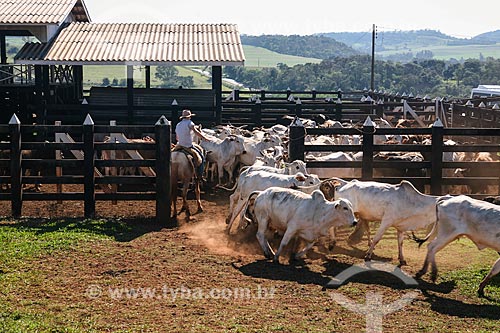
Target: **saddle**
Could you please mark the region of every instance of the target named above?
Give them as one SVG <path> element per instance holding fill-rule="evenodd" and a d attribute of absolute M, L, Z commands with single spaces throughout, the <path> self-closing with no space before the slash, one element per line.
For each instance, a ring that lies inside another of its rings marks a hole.
<path fill-rule="evenodd" d="M 186 147 L 178 145 L 177 145 L 173 147 L 172 151 L 179 151 L 185 154 L 188 158 L 191 157 L 194 165 L 196 169 L 197 168 L 200 167 L 204 162 L 204 157 L 202 152 L 203 150 L 202 148 L 196 145 L 193 145 L 193 147 Z"/>

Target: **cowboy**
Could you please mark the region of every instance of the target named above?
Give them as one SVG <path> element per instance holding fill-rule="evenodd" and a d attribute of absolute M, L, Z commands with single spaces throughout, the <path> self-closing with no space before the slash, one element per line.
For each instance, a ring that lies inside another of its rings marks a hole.
<path fill-rule="evenodd" d="M 173 150 L 173 151 L 177 151 L 182 150 L 188 153 L 193 157 L 193 161 L 196 171 L 196 177 L 200 179 L 202 178 L 203 168 L 204 168 L 203 153 L 203 149 L 192 141 L 192 134 L 194 134 L 203 140 L 210 141 L 210 139 L 204 135 L 191 119 L 191 117 L 196 116 L 190 110 L 186 109 L 182 111 L 182 114 L 179 119 L 181 120 L 176 126 L 175 131 L 176 135 L 177 143 Z"/>

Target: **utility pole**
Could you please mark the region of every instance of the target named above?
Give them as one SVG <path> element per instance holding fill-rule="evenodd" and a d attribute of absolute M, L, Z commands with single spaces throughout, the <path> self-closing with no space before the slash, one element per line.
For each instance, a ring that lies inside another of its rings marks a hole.
<path fill-rule="evenodd" d="M 374 90 L 374 76 L 375 56 L 375 44 L 376 32 L 376 28 L 375 24 L 373 24 L 372 33 L 372 45 L 371 64 L 371 75 L 370 88 L 373 93 Z"/>

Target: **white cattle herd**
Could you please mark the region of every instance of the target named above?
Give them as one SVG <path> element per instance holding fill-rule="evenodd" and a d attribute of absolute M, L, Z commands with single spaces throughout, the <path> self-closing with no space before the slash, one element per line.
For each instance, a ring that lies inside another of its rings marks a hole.
<path fill-rule="evenodd" d="M 462 236 L 470 238 L 479 249 L 488 248 L 500 251 L 500 206 L 463 195 L 455 196 L 434 196 L 421 193 L 410 182 L 403 180 L 398 184 L 356 180 L 360 175 L 354 170 L 307 168 L 307 161 L 318 160 L 338 160 L 351 161 L 361 157 L 344 153 L 312 154 L 306 155 L 306 162 L 294 161 L 287 163 L 287 126 L 276 125 L 268 129 L 260 129 L 250 132 L 241 128 L 226 126 L 204 132 L 214 138 L 210 143 L 201 143 L 208 152 L 208 161 L 217 165 L 218 177 L 218 187 L 233 192 L 230 198 L 229 214 L 226 220 L 228 233 L 235 233 L 253 223 L 257 229 L 256 236 L 265 256 L 277 262 L 285 247 L 293 241 L 302 241 L 306 245 L 295 253 L 295 258 L 303 257 L 318 239 L 327 236 L 335 243 L 335 228 L 356 226 L 349 238 L 349 244 L 358 243 L 366 232 L 369 246 L 364 260 L 371 260 L 375 247 L 387 230 L 392 227 L 396 229 L 400 265 L 407 265 L 401 248 L 406 233 L 433 227 L 432 231 L 423 241 L 413 235 L 413 240 L 422 243 L 435 234 L 434 240 L 429 244 L 424 266 L 416 276 L 421 277 L 426 272 L 428 264 L 432 264 L 432 280 L 436 278 L 437 270 L 435 254 L 450 242 Z M 360 137 L 322 137 L 306 138 L 306 142 L 329 144 L 357 144 Z M 483 296 L 485 286 L 492 277 L 500 272 L 500 258 L 479 286 L 478 293 Z M 266 236 L 270 231 L 283 236 L 276 251 L 272 249 Z M 464 156 L 455 153 L 444 156 L 444 160 L 465 160 Z M 369 224 L 379 222 L 374 238 L 370 239 Z M 219 148 L 220 143 L 229 138 L 233 148 Z M 395 140 L 400 143 L 411 138 L 376 138 L 376 140 Z M 337 122 L 333 122 L 329 126 L 343 126 Z M 235 183 L 229 189 L 224 179 L 230 184 Z M 227 177 L 222 175 L 223 170 L 227 171 Z M 384 121 L 377 126 L 387 126 Z M 240 171 L 235 177 L 233 170 Z M 349 181 L 342 178 L 354 179 Z"/>

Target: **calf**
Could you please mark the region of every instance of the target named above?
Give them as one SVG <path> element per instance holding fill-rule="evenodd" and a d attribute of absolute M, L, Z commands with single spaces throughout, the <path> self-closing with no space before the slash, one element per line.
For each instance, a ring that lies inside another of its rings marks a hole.
<path fill-rule="evenodd" d="M 429 263 L 431 264 L 431 278 L 434 282 L 437 277 L 437 266 L 435 260 L 436 253 L 454 240 L 462 236 L 466 236 L 481 250 L 485 248 L 491 248 L 496 251 L 500 251 L 500 206 L 480 200 L 474 199 L 464 195 L 453 197 L 443 197 L 437 202 L 436 211 L 437 218 L 432 230 L 423 240 L 413 238 L 421 245 L 433 235 L 437 236 L 429 243 L 427 254 L 422 269 L 415 275 L 419 278 L 424 275 L 427 271 Z M 484 296 L 484 289 L 486 285 L 492 277 L 500 273 L 500 259 L 497 259 L 490 271 L 481 282 L 478 289 L 478 295 Z"/>
<path fill-rule="evenodd" d="M 305 248 L 295 254 L 295 258 L 299 258 L 307 252 L 314 244 L 318 238 L 328 235 L 330 228 L 337 226 L 352 226 L 356 224 L 351 203 L 344 199 L 333 201 L 327 201 L 321 191 L 317 190 L 310 195 L 292 189 L 272 187 L 264 191 L 255 191 L 250 194 L 248 202 L 252 201 L 256 195 L 253 205 L 247 205 L 245 217 L 252 216 L 251 221 L 258 223 L 258 230 L 256 236 L 267 258 L 274 256 L 273 261 L 278 262 L 280 255 L 287 244 L 296 237 L 303 239 L 306 243 Z M 277 252 L 273 252 L 265 236 L 268 227 L 284 234 Z"/>

